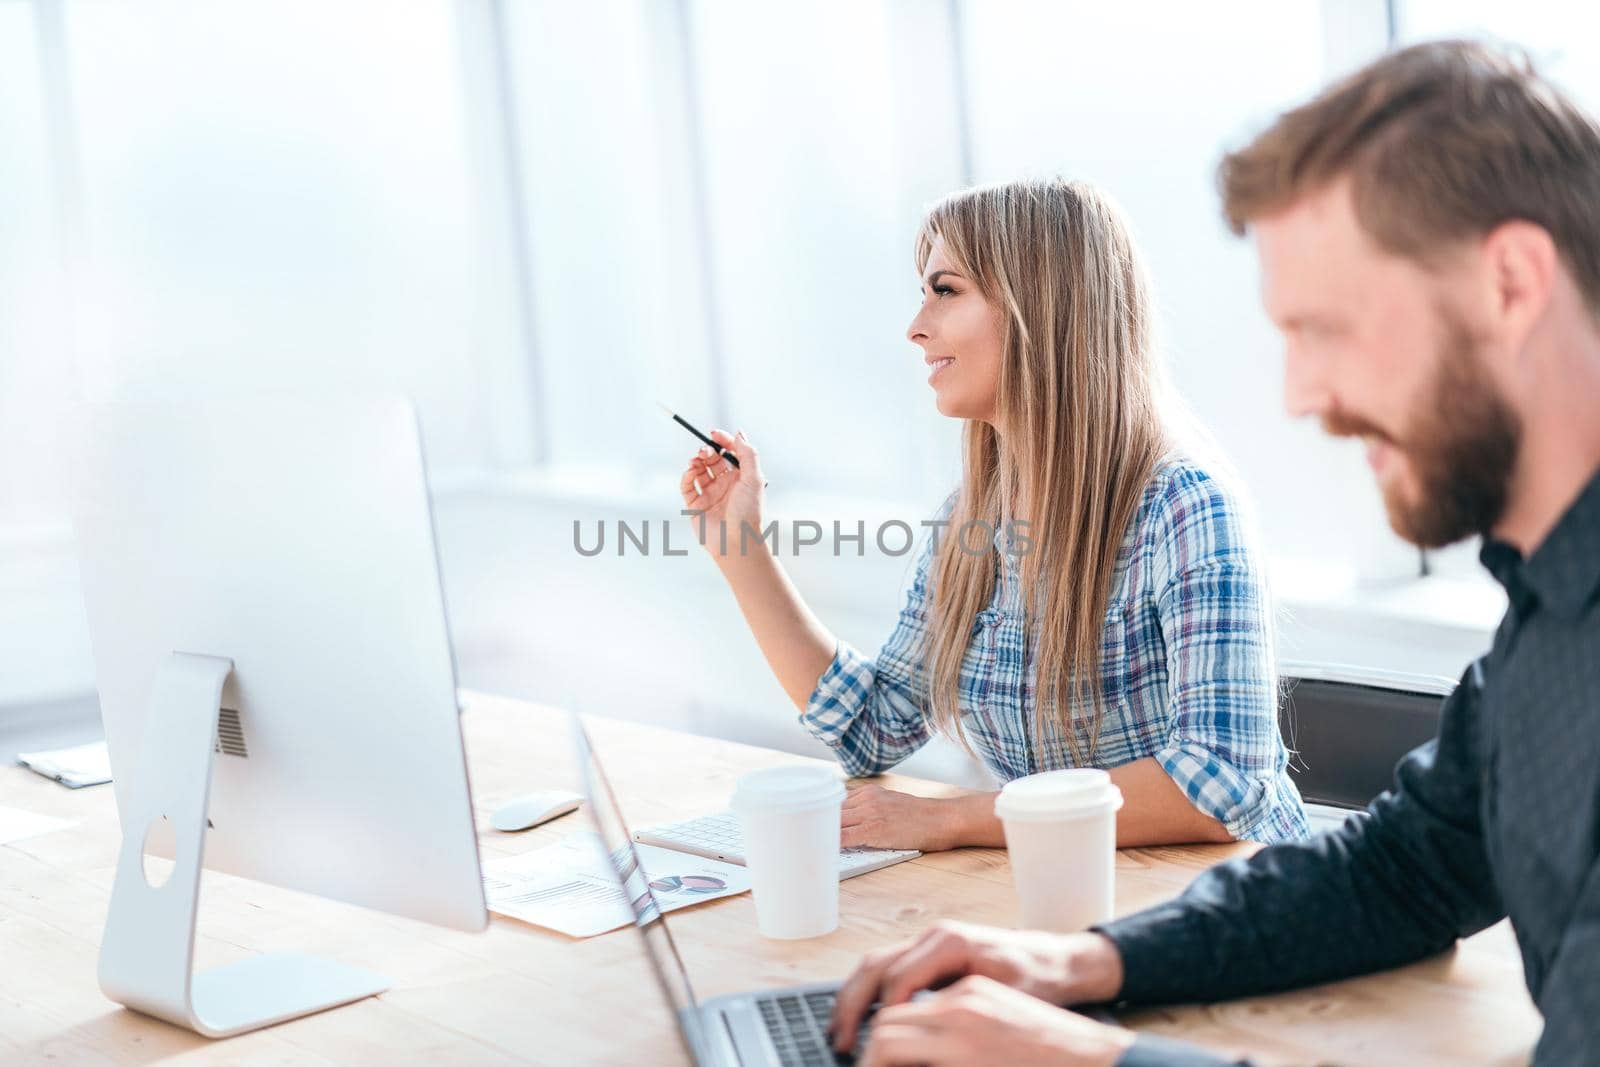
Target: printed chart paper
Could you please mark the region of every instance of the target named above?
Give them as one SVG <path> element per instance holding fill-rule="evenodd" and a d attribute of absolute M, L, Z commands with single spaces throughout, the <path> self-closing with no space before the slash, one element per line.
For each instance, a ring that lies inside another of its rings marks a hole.
<path fill-rule="evenodd" d="M 592 936 L 634 923 L 637 915 L 653 916 L 652 894 L 664 912 L 748 891 L 749 877 L 745 868 L 657 847 L 635 844 L 645 872 L 632 871 L 625 894 L 600 836 L 590 830 L 572 834 L 559 843 L 518 856 L 494 860 L 484 864 L 484 883 L 489 907 L 494 912 L 577 937 Z M 631 866 L 631 858 L 621 849 L 624 866 Z"/>

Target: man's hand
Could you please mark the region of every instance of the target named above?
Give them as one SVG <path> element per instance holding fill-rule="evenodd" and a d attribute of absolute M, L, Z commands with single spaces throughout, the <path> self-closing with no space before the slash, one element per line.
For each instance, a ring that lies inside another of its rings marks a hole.
<path fill-rule="evenodd" d="M 907 1003 L 914 993 L 969 976 L 981 976 L 1051 1004 L 1111 1001 L 1121 989 L 1122 961 L 1114 945 L 1101 935 L 1088 933 L 1066 935 L 1000 929 L 953 922 L 940 922 L 915 939 L 869 953 L 839 991 L 830 1028 L 835 1048 L 842 1052 L 854 1047 L 862 1018 L 875 1002 L 886 1008 Z"/>
<path fill-rule="evenodd" d="M 874 785 L 862 785 L 851 789 L 843 804 L 841 816 L 841 847 L 869 847 L 918 850 L 928 852 L 950 849 L 961 845 L 959 823 L 962 810 L 959 804 L 950 800 L 924 798 Z"/>
<path fill-rule="evenodd" d="M 944 991 L 911 1003 L 882 1009 L 873 1020 L 870 1037 L 859 1067 L 875 1067 L 1004 1064 L 1011 1067 L 1112 1067 L 1135 1039 L 1131 1032 L 1101 1024 L 984 977 L 966 977 Z"/>

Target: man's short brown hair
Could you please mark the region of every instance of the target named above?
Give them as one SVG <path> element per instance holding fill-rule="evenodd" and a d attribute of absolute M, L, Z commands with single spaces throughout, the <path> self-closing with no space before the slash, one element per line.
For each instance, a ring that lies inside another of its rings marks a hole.
<path fill-rule="evenodd" d="M 1564 94 L 1542 78 L 1525 57 L 1464 40 L 1423 43 L 1386 55 L 1279 118 L 1248 145 L 1225 156 L 1217 173 L 1226 217 L 1234 233 L 1242 235 L 1250 220 L 1274 213 L 1339 178 L 1349 176 L 1358 220 L 1385 250 L 1427 263 L 1449 247 L 1485 234 L 1504 221 L 1521 220 L 1542 226 L 1550 235 L 1591 310 L 1600 312 L 1600 126 Z"/>

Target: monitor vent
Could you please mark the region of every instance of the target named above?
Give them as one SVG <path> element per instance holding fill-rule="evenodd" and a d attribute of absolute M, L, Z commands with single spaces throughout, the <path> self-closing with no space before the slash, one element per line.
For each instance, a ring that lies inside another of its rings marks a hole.
<path fill-rule="evenodd" d="M 219 714 L 217 737 L 215 752 L 247 759 L 248 753 L 242 729 L 239 710 L 230 708 L 222 707 Z"/>

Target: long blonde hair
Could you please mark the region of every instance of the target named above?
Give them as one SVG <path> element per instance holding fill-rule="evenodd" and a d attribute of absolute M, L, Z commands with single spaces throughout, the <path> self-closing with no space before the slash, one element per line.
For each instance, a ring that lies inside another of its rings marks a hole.
<path fill-rule="evenodd" d="M 919 276 L 935 242 L 1001 314 L 1003 343 L 995 424 L 969 420 L 964 427 L 962 483 L 933 566 L 931 626 L 924 653 L 933 723 L 964 743 L 959 698 L 961 670 L 978 612 L 989 605 L 994 592 L 996 557 L 962 548 L 958 532 L 976 520 L 996 530 L 1012 518 L 1026 520 L 1031 547 L 1021 558 L 1024 628 L 1035 650 L 1035 742 L 1080 762 L 1093 758 L 1104 710 L 1099 678 L 1103 622 L 1122 540 L 1169 439 L 1162 418 L 1164 383 L 1153 349 L 1151 300 L 1139 256 L 1117 205 L 1089 185 L 1056 179 L 1014 182 L 962 191 L 935 205 L 925 217 L 915 244 Z"/>

